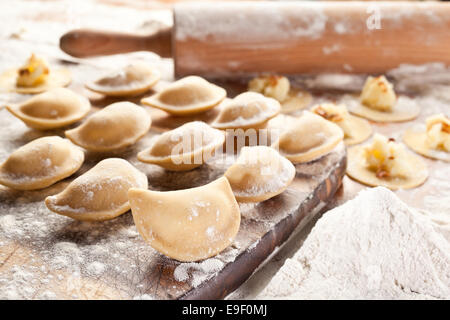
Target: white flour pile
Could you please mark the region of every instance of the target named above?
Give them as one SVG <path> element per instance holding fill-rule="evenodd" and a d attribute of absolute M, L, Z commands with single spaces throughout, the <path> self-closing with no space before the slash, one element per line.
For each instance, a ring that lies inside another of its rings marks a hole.
<path fill-rule="evenodd" d="M 450 243 L 442 234 L 441 226 L 404 203 L 393 193 L 387 189 L 380 187 L 363 191 L 354 199 L 326 213 L 317 223 L 301 248 L 292 259 L 288 259 L 273 279 L 258 297 L 262 299 L 444 299 L 450 299 Z"/>

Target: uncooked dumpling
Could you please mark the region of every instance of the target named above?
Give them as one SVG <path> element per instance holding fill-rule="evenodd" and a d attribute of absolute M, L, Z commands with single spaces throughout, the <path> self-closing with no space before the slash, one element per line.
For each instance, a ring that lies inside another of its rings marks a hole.
<path fill-rule="evenodd" d="M 403 137 L 404 142 L 414 151 L 427 157 L 450 162 L 450 119 L 442 114 L 437 114 L 426 119 L 426 128 L 418 128 L 414 127 L 407 130 Z"/>
<path fill-rule="evenodd" d="M 229 102 L 224 105 L 216 120 L 212 124 L 213 127 L 220 129 L 248 129 L 250 128 L 257 129 L 266 127 L 268 121 L 279 113 L 281 108 L 279 102 L 275 99 L 266 97 L 261 94 L 254 92 L 246 92 L 237 96 Z"/>
<path fill-rule="evenodd" d="M 100 162 L 94 167 L 73 181 L 60 193 L 56 195 L 47 197 L 45 201 L 46 206 L 53 212 L 79 220 L 98 221 L 108 220 L 116 217 L 128 211 L 130 207 L 128 200 L 128 190 L 131 188 L 140 188 L 147 189 L 148 185 L 147 176 L 138 170 L 127 161 L 122 159 L 114 158 L 110 158 Z"/>
<path fill-rule="evenodd" d="M 311 101 L 313 96 L 307 92 L 296 88 L 292 88 L 290 85 L 289 79 L 283 76 L 273 75 L 262 75 L 251 80 L 248 85 L 248 90 L 251 91 L 260 93 L 265 96 L 273 98 L 280 102 L 281 106 L 281 112 L 287 113 L 306 108 Z"/>
<path fill-rule="evenodd" d="M 53 88 L 67 86 L 71 81 L 71 76 L 69 70 L 63 68 L 57 69 L 50 68 L 44 58 L 32 54 L 22 67 L 6 71 L 0 75 L 0 87 L 8 91 L 14 91 L 20 93 L 40 93 Z"/>
<path fill-rule="evenodd" d="M 91 107 L 88 99 L 75 93 L 69 89 L 61 88 L 55 88 L 31 98 L 23 103 L 16 105 L 6 107 L 11 113 L 20 119 L 28 126 L 35 129 L 45 130 L 63 127 L 69 125 L 78 121 L 87 115 Z"/>
<path fill-rule="evenodd" d="M 215 85 L 198 76 L 188 76 L 177 81 L 171 84 L 158 93 L 147 98 L 142 99 L 142 103 L 153 107 L 161 109 L 171 114 L 179 116 L 185 116 L 204 112 L 218 105 L 226 96 L 226 90 Z"/>
<path fill-rule="evenodd" d="M 325 103 L 323 104 L 319 104 L 315 106 L 311 109 L 312 112 L 336 124 L 343 130 L 344 134 L 344 142 L 348 145 L 357 144 L 366 140 L 372 133 L 372 129 L 369 122 L 367 120 L 356 117 L 349 114 L 345 105 L 337 105 L 330 103 Z"/>
<path fill-rule="evenodd" d="M 222 146 L 225 140 L 225 136 L 223 132 L 212 128 L 204 122 L 194 121 L 183 125 L 173 130 L 164 133 L 157 137 L 149 148 L 139 153 L 137 158 L 142 162 L 154 164 L 158 165 L 168 170 L 177 171 L 181 171 L 190 170 L 199 166 L 206 162 L 209 158 L 213 156 L 215 151 Z"/>
<path fill-rule="evenodd" d="M 154 249 L 171 258 L 181 261 L 197 261 L 211 257 L 221 252 L 232 243 L 239 229 L 240 223 L 240 210 L 228 181 L 224 176 L 206 185 L 190 189 L 165 192 L 152 191 L 143 189 L 130 189 L 128 194 L 134 221 L 140 234 Z"/>
<path fill-rule="evenodd" d="M 147 91 L 157 83 L 160 78 L 160 73 L 156 70 L 145 63 L 141 62 L 135 62 L 119 70 L 117 70 L 92 82 L 86 84 L 86 87 L 91 90 L 108 96 L 126 96 L 142 94 Z"/>
<path fill-rule="evenodd" d="M 11 188 L 19 190 L 33 190 L 45 188 L 65 178 L 70 176 L 80 168 L 84 160 L 84 154 L 82 150 L 74 145 L 68 140 L 55 136 L 50 136 L 37 139 L 23 146 L 12 153 L 3 164 L 0 165 L 0 183 Z"/>
<path fill-rule="evenodd" d="M 285 131 L 281 133 L 279 138 L 272 146 L 293 163 L 302 163 L 314 160 L 328 153 L 342 141 L 344 135 L 342 129 L 335 124 L 311 112 L 305 111 L 302 116 L 289 124 Z"/>
<path fill-rule="evenodd" d="M 287 159 L 281 156 L 277 151 L 270 147 L 264 146 L 255 146 L 253 147 L 243 147 L 237 160 L 224 174 L 229 181 L 236 199 L 241 202 L 257 202 L 269 199 L 283 192 L 290 184 L 294 178 L 296 170 L 293 164 Z"/>
<path fill-rule="evenodd" d="M 396 189 L 400 188 L 405 189 L 416 187 L 422 184 L 428 178 L 428 171 L 426 165 L 422 159 L 407 151 L 401 144 L 397 143 L 393 140 L 379 134 L 375 134 L 371 143 L 363 146 L 354 146 L 348 150 L 348 159 L 347 174 L 354 179 L 367 185 L 372 186 L 383 186 L 392 189 Z"/>
<path fill-rule="evenodd" d="M 393 89 L 392 83 L 391 85 L 384 76 L 374 78 L 369 76 L 358 100 L 348 95 L 344 96 L 340 102 L 347 106 L 349 111 L 354 114 L 373 121 L 380 122 L 398 122 L 411 120 L 417 117 L 420 112 L 420 108 L 414 100 L 404 96 L 397 98 Z"/>
<path fill-rule="evenodd" d="M 66 136 L 76 144 L 88 150 L 103 152 L 117 150 L 132 145 L 141 138 L 149 131 L 151 124 L 151 118 L 145 109 L 131 102 L 116 102 L 89 117 L 83 124 L 76 128 L 65 132 Z"/>

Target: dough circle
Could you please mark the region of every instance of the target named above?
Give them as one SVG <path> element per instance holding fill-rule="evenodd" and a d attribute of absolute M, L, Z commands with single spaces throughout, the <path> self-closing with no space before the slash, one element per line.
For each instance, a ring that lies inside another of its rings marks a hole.
<path fill-rule="evenodd" d="M 228 181 L 224 176 L 204 186 L 183 190 L 163 192 L 132 188 L 128 193 L 130 203 L 134 221 L 139 232 L 142 236 L 154 249 L 171 258 L 184 262 L 203 260 L 218 254 L 232 243 L 240 227 L 240 210 Z"/>
<path fill-rule="evenodd" d="M 340 103 L 345 104 L 348 108 L 349 112 L 353 114 L 364 118 L 370 120 L 377 122 L 402 122 L 412 120 L 418 116 L 420 112 L 420 107 L 413 99 L 406 97 L 402 96 L 397 99 L 396 103 L 391 111 L 380 111 L 369 107 L 362 104 L 356 97 L 347 95 L 342 98 Z"/>
<path fill-rule="evenodd" d="M 393 190 L 400 189 L 410 189 L 419 186 L 425 182 L 428 176 L 428 170 L 424 161 L 419 157 L 412 154 L 407 158 L 414 170 L 414 174 L 406 178 L 393 177 L 387 178 L 378 178 L 375 172 L 369 169 L 365 165 L 365 160 L 363 150 L 363 146 L 359 145 L 358 146 L 354 146 L 348 149 L 348 156 L 347 175 L 353 179 L 359 182 L 372 187 L 383 186 Z"/>
<path fill-rule="evenodd" d="M 421 130 L 417 130 L 413 128 L 408 128 L 405 132 L 403 136 L 403 140 L 407 146 L 417 153 L 429 158 L 450 162 L 450 152 L 446 152 L 445 150 L 441 150 L 429 148 L 426 142 L 427 136 L 425 129 Z"/>
<path fill-rule="evenodd" d="M 55 69 L 52 68 L 45 82 L 36 86 L 30 87 L 17 87 L 16 82 L 17 73 L 18 69 L 12 69 L 6 71 L 0 75 L 0 88 L 7 92 L 15 92 L 23 94 L 35 94 L 44 92 L 53 88 L 64 87 L 68 86 L 71 81 L 71 74 L 69 70 L 65 68 L 61 68 Z"/>

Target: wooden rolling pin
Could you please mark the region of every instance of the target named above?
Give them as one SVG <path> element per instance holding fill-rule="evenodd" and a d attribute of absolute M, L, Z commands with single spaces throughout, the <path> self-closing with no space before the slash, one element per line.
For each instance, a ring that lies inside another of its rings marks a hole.
<path fill-rule="evenodd" d="M 291 75 L 306 73 L 335 72 L 364 73 L 382 73 L 403 63 L 419 64 L 439 61 L 450 65 L 450 4 L 441 2 L 318 2 L 250 2 L 179 4 L 173 8 L 173 27 L 147 36 L 80 30 L 71 31 L 62 37 L 60 43 L 62 50 L 73 56 L 84 57 L 144 50 L 152 51 L 164 57 L 174 57 L 175 75 L 179 77 L 194 74 L 212 78 L 217 77 L 230 78 L 268 72 Z"/>

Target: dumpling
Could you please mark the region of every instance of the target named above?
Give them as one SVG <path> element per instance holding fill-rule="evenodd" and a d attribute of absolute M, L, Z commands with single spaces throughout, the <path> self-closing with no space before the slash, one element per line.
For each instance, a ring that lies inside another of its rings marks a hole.
<path fill-rule="evenodd" d="M 335 124 L 311 112 L 305 111 L 302 116 L 290 123 L 286 130 L 281 133 L 278 140 L 272 146 L 293 163 L 302 163 L 314 160 L 328 153 L 342 141 L 344 135 L 342 129 Z"/>
<path fill-rule="evenodd" d="M 398 122 L 411 120 L 417 117 L 420 112 L 420 108 L 414 100 L 404 96 L 397 98 L 392 86 L 383 75 L 375 78 L 368 77 L 358 101 L 351 96 L 345 95 L 340 102 L 347 106 L 349 111 L 354 114 L 372 121 L 383 122 Z"/>
<path fill-rule="evenodd" d="M 86 84 L 86 87 L 91 90 L 108 96 L 123 96 L 138 95 L 147 91 L 157 83 L 161 77 L 159 72 L 145 63 L 141 62 L 135 62 L 121 69 L 101 77 L 92 82 Z"/>
<path fill-rule="evenodd" d="M 111 151 L 123 148 L 132 145 L 141 138 L 149 131 L 151 124 L 151 118 L 145 109 L 131 102 L 117 102 L 108 106 L 89 117 L 83 124 L 76 128 L 65 131 L 66 137 L 76 144 L 88 150 L 103 152 Z"/>
<path fill-rule="evenodd" d="M 35 129 L 46 130 L 58 128 L 66 126 L 76 122 L 85 117 L 91 108 L 90 103 L 88 99 L 75 93 L 69 89 L 61 88 L 55 88 L 31 98 L 23 103 L 12 106 L 6 106 L 7 110 L 20 119 L 28 126 Z"/>
<path fill-rule="evenodd" d="M 154 249 L 171 258 L 181 261 L 197 261 L 211 257 L 221 252 L 232 243 L 240 227 L 240 210 L 228 181 L 224 176 L 204 186 L 183 190 L 164 192 L 153 191 L 133 188 L 129 190 L 128 194 L 134 221 L 140 234 Z"/>
<path fill-rule="evenodd" d="M 128 211 L 130 207 L 128 200 L 128 190 L 131 188 L 140 188 L 147 189 L 148 185 L 148 181 L 147 176 L 138 170 L 127 161 L 119 158 L 110 158 L 102 161 L 85 173 L 73 181 L 60 193 L 56 195 L 47 197 L 45 203 L 48 209 L 56 213 L 70 217 L 77 220 L 100 221 L 112 219 Z"/>
<path fill-rule="evenodd" d="M 10 155 L 5 162 L 0 165 L 0 183 L 11 188 L 19 190 L 33 190 L 45 188 L 69 176 L 78 171 L 84 161 L 84 154 L 82 150 L 74 145 L 68 140 L 55 136 L 50 136 L 37 139 L 19 148 Z"/>
<path fill-rule="evenodd" d="M 407 151 L 401 144 L 397 143 L 393 140 L 379 134 L 375 134 L 371 144 L 353 147 L 348 150 L 348 159 L 347 174 L 352 178 L 360 182 L 370 186 L 383 186 L 392 189 L 396 189 L 401 188 L 406 189 L 415 187 L 421 185 L 428 178 L 428 171 L 426 165 L 422 159 Z"/>
<path fill-rule="evenodd" d="M 158 165 L 168 170 L 177 171 L 186 171 L 200 166 L 213 156 L 215 151 L 219 148 L 223 146 L 225 139 L 225 135 L 222 131 L 214 129 L 205 123 L 200 121 L 193 121 L 185 124 L 173 130 L 164 133 L 157 137 L 149 148 L 143 151 L 138 154 L 138 160 L 147 163 Z"/>
<path fill-rule="evenodd" d="M 372 133 L 372 129 L 369 122 L 367 120 L 356 117 L 349 114 L 345 105 L 336 105 L 332 103 L 325 103 L 316 105 L 311 109 L 312 112 L 336 124 L 343 130 L 344 134 L 344 142 L 348 145 L 357 144 L 366 140 Z"/>
<path fill-rule="evenodd" d="M 234 164 L 228 168 L 224 175 L 229 181 L 234 194 L 237 200 L 241 202 L 257 202 L 269 199 L 283 192 L 290 184 L 294 179 L 296 171 L 294 165 L 287 159 L 281 156 L 277 151 L 270 147 L 264 146 L 256 146 L 252 147 L 243 147 L 238 158 Z"/>
<path fill-rule="evenodd" d="M 49 66 L 45 59 L 32 54 L 22 67 L 6 71 L 0 75 L 0 87 L 8 91 L 14 91 L 20 93 L 30 93 L 30 94 L 43 92 L 52 88 L 67 86 L 71 81 L 70 71 L 63 68 L 57 69 L 49 68 Z"/>
<path fill-rule="evenodd" d="M 281 106 L 281 112 L 287 113 L 306 108 L 312 100 L 312 96 L 307 92 L 296 88 L 292 88 L 290 84 L 289 79 L 283 76 L 273 75 L 262 75 L 251 80 L 248 85 L 248 90 L 251 91 L 260 93 L 265 96 L 273 98 L 280 102 Z"/>
<path fill-rule="evenodd" d="M 141 100 L 141 103 L 163 110 L 173 115 L 184 116 L 196 114 L 204 112 L 218 105 L 226 96 L 226 91 L 222 88 L 213 84 L 198 76 L 188 76 L 177 81 L 171 84 L 156 94 Z"/>
<path fill-rule="evenodd" d="M 427 118 L 426 121 L 426 128 L 418 127 L 413 127 L 407 130 L 403 136 L 404 142 L 414 151 L 427 157 L 450 162 L 450 119 L 441 113 Z"/>
<path fill-rule="evenodd" d="M 228 103 L 224 105 L 217 118 L 212 124 L 213 127 L 220 129 L 254 129 L 265 128 L 269 120 L 279 114 L 281 107 L 279 102 L 275 99 L 266 97 L 261 94 L 254 92 L 246 92 L 237 96 Z"/>

